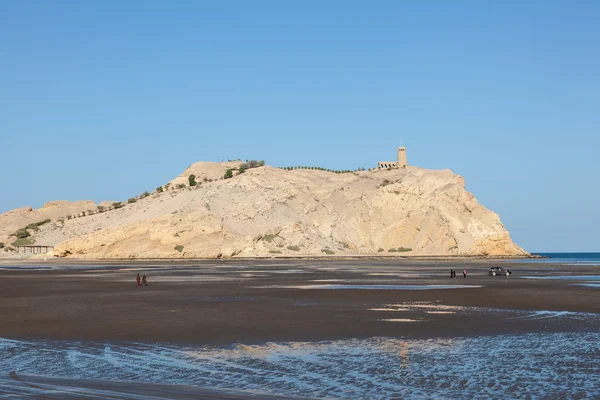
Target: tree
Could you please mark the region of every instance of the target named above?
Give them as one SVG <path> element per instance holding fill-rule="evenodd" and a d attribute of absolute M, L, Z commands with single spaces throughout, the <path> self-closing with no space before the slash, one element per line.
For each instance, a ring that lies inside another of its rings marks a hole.
<path fill-rule="evenodd" d="M 197 184 L 195 178 L 196 178 L 194 174 L 192 174 L 188 177 L 189 185 L 192 186 L 196 186 Z"/>
<path fill-rule="evenodd" d="M 227 179 L 232 178 L 233 174 L 232 169 L 228 169 L 224 175 L 224 178 Z"/>

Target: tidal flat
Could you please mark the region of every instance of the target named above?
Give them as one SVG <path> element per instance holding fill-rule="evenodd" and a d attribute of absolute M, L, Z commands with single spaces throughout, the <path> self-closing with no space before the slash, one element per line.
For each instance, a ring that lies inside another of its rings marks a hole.
<path fill-rule="evenodd" d="M 68 398 L 69 392 L 93 399 L 101 388 L 115 398 L 146 398 L 151 387 L 154 398 L 187 398 L 183 393 L 202 392 L 206 398 L 297 397 L 336 398 L 589 398 L 600 397 L 600 335 L 600 288 L 587 284 L 600 277 L 600 267 L 590 263 L 570 265 L 488 260 L 237 260 L 166 262 L 101 262 L 85 264 L 54 261 L 0 265 L 0 394 L 5 398 L 35 398 L 43 392 L 47 398 Z M 514 273 L 509 277 L 488 275 L 489 266 L 505 266 Z M 136 286 L 135 274 L 147 274 L 149 286 Z M 450 269 L 458 270 L 458 277 L 450 280 Z"/>

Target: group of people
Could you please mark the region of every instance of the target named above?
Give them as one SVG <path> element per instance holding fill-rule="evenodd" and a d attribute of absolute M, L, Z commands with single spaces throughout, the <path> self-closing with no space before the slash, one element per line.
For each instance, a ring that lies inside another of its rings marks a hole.
<path fill-rule="evenodd" d="M 147 280 L 147 278 L 145 274 L 144 273 L 142 277 L 140 277 L 139 272 L 136 277 L 137 286 L 146 286 L 148 285 Z"/>
<path fill-rule="evenodd" d="M 456 271 L 452 269 L 451 271 L 450 278 L 456 278 Z M 467 272 L 465 268 L 463 271 L 463 278 L 466 278 L 467 274 Z"/>

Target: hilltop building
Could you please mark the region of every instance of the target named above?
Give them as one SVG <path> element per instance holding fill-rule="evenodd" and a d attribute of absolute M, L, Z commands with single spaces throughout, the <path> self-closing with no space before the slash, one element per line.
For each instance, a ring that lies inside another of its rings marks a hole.
<path fill-rule="evenodd" d="M 406 148 L 404 147 L 398 147 L 397 162 L 378 162 L 378 169 L 399 168 L 406 168 L 407 164 Z"/>

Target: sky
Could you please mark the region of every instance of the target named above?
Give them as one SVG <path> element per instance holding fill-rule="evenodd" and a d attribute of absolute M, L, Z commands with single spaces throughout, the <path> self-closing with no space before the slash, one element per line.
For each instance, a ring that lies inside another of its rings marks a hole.
<path fill-rule="evenodd" d="M 47 200 L 123 200 L 166 183 L 196 161 L 261 159 L 271 166 L 312 165 L 335 169 L 370 168 L 381 160 L 395 160 L 397 146 L 407 146 L 408 164 L 431 169 L 450 169 L 465 178 L 467 188 L 485 206 L 498 213 L 515 242 L 531 252 L 556 251 L 600 251 L 600 194 L 598 152 L 600 145 L 600 2 L 594 1 L 311 1 L 45 1 L 1 0 L 0 5 L 0 170 L 2 174 L 0 212 L 23 206 L 41 207 Z"/>

